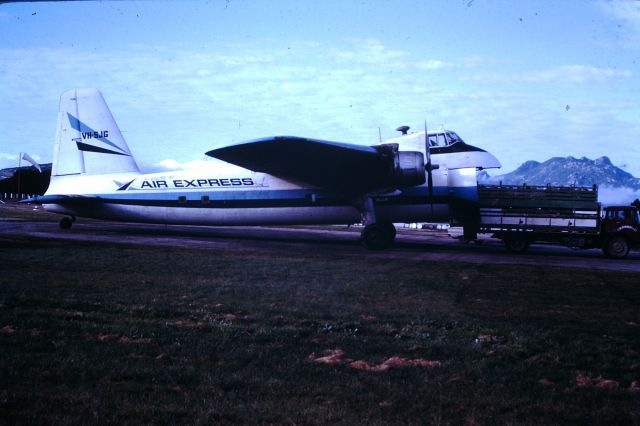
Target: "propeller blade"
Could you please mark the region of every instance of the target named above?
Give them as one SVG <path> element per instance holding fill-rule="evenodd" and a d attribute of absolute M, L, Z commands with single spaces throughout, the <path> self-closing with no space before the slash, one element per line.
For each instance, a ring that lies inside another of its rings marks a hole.
<path fill-rule="evenodd" d="M 427 123 L 425 119 L 424 123 L 425 135 L 425 145 L 426 163 L 425 168 L 427 172 L 428 184 L 429 197 L 432 198 L 433 194 L 433 188 L 432 167 L 430 149 L 430 144 L 427 129 Z"/>

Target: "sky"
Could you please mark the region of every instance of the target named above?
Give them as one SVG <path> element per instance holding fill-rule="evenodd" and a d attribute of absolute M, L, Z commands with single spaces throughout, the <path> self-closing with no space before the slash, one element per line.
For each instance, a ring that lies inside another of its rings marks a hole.
<path fill-rule="evenodd" d="M 320 2 L 293 0 L 199 0 L 169 1 L 88 1 L 0 3 L 0 168 L 17 166 L 20 151 L 42 163 L 51 162 L 59 97 L 66 90 L 78 87 L 100 88 L 140 167 L 147 171 L 201 164 L 207 150 L 255 138 L 277 135 L 293 135 L 366 145 L 397 136 L 396 127 L 407 124 L 419 132 L 427 121 L 429 129 L 443 128 L 455 130 L 466 142 L 492 152 L 504 165 L 496 174 L 510 172 L 527 160 L 544 161 L 552 157 L 609 157 L 614 164 L 640 178 L 640 1 L 636 0 L 419 0 L 328 0 Z"/>

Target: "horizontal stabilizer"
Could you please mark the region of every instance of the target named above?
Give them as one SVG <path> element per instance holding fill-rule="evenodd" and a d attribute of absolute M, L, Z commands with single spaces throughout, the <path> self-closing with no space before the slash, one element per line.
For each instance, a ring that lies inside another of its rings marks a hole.
<path fill-rule="evenodd" d="M 71 195 L 44 195 L 42 196 L 37 196 L 19 201 L 20 203 L 43 204 L 75 205 L 88 201 L 97 199 L 98 197 L 93 196 Z"/>

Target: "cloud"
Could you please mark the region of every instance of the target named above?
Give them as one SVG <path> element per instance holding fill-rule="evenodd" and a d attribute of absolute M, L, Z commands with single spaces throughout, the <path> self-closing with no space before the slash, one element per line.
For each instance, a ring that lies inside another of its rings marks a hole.
<path fill-rule="evenodd" d="M 361 144 L 377 144 L 379 127 L 384 139 L 395 136 L 394 128 L 406 124 L 419 129 L 426 117 L 430 127 L 442 125 L 457 130 L 466 141 L 498 154 L 506 167 L 526 161 L 533 155 L 608 155 L 615 160 L 616 155 L 609 152 L 580 152 L 589 149 L 606 149 L 600 145 L 592 148 L 594 127 L 611 129 L 609 139 L 619 144 L 628 143 L 640 132 L 634 116 L 638 102 L 622 102 L 619 91 L 595 101 L 577 91 L 594 83 L 605 90 L 610 83 L 630 79 L 630 71 L 581 65 L 563 65 L 539 71 L 513 73 L 489 71 L 501 67 L 490 58 L 468 57 L 451 61 L 391 48 L 376 39 L 353 39 L 337 44 L 287 41 L 286 45 L 270 44 L 267 49 L 261 40 L 239 44 L 220 42 L 205 49 L 173 48 L 169 46 L 124 46 L 122 50 L 95 52 L 72 48 L 0 49 L 0 98 L 4 100 L 0 132 L 7 141 L 21 141 L 18 148 L 49 162 L 59 93 L 68 88 L 92 86 L 100 88 L 138 161 L 163 170 L 184 168 L 207 150 L 248 139 L 281 134 L 303 136 Z M 559 83 L 577 90 L 569 97 L 556 88 Z M 627 152 L 621 145 L 614 149 L 622 155 Z M 554 138 L 549 138 L 550 129 L 554 129 Z"/>
<path fill-rule="evenodd" d="M 585 86 L 591 84 L 600 84 L 613 83 L 632 76 L 632 71 L 621 69 L 596 67 L 587 65 L 579 65 L 562 65 L 542 70 L 516 72 L 509 72 L 491 71 L 489 72 L 465 75 L 461 80 L 481 82 L 489 84 L 522 83 L 528 83 Z"/>
<path fill-rule="evenodd" d="M 605 15 L 619 23 L 609 29 L 608 39 L 611 44 L 624 47 L 636 47 L 640 46 L 640 1 L 624 0 L 609 0 L 605 1 L 600 1 L 598 5 Z"/>
<path fill-rule="evenodd" d="M 242 168 L 216 159 L 202 160 L 194 160 L 185 162 L 181 162 L 173 159 L 164 159 L 157 163 L 149 166 L 142 166 L 144 172 L 149 173 L 154 172 L 171 171 L 184 170 L 205 171 L 209 172 L 214 171 L 217 173 L 225 173 L 236 172 Z"/>
<path fill-rule="evenodd" d="M 598 191 L 598 197 L 600 202 L 604 205 L 628 205 L 636 199 L 640 199 L 640 190 L 635 190 L 631 188 L 621 187 L 617 187 L 599 186 Z"/>
<path fill-rule="evenodd" d="M 0 153 L 0 160 L 18 161 L 18 154 L 5 153 L 1 152 Z"/>
<path fill-rule="evenodd" d="M 640 2 L 632 0 L 608 0 L 599 3 L 601 8 L 615 18 L 632 23 L 635 27 L 640 27 Z"/>
<path fill-rule="evenodd" d="M 415 57 L 411 53 L 401 50 L 390 49 L 381 42 L 376 39 L 354 39 L 339 48 L 331 48 L 329 57 L 338 65 L 341 64 L 350 68 L 357 68 L 364 65 L 368 67 L 375 66 L 377 70 L 381 70 L 387 72 L 391 70 L 398 71 L 421 71 L 432 72 L 453 69 L 459 66 L 472 66 L 480 59 L 476 58 L 465 58 L 461 59 L 459 64 L 445 61 L 439 59 Z"/>
<path fill-rule="evenodd" d="M 631 72 L 627 70 L 621 70 L 610 68 L 602 68 L 590 66 L 578 65 L 565 65 L 545 70 L 524 73 L 521 79 L 522 81 L 535 82 L 558 83 L 584 84 L 608 82 L 620 78 L 626 78 L 631 76 Z"/>
<path fill-rule="evenodd" d="M 378 40 L 369 38 L 370 39 L 352 39 L 350 43 L 340 49 L 332 49 L 331 53 L 331 57 L 338 62 L 353 64 L 363 64 L 387 66 L 405 65 L 408 54 L 403 51 L 390 49 Z"/>
<path fill-rule="evenodd" d="M 427 71 L 436 71 L 441 70 L 450 69 L 454 67 L 453 63 L 437 60 L 428 60 L 424 61 L 418 61 L 413 64 L 416 69 Z"/>
<path fill-rule="evenodd" d="M 184 163 L 182 163 L 172 159 L 166 159 L 161 161 L 156 165 L 167 170 L 178 170 L 195 169 L 199 169 L 204 168 L 205 164 L 205 160 L 196 160 Z"/>

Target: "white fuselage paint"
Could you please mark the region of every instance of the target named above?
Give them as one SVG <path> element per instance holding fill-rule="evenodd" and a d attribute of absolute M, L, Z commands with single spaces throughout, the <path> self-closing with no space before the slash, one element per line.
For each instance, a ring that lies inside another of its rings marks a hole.
<path fill-rule="evenodd" d="M 300 185 L 269 175 L 232 166 L 224 168 L 224 175 L 213 173 L 209 170 L 195 170 L 147 174 L 138 173 L 58 176 L 53 180 L 47 194 L 83 195 L 91 198 L 91 202 L 84 203 L 80 200 L 72 205 L 44 204 L 45 210 L 73 216 L 123 221 L 169 224 L 222 225 L 327 224 L 350 224 L 361 222 L 361 213 L 352 201 L 345 197 L 324 189 Z M 449 170 L 443 167 L 433 171 L 433 190 L 430 194 L 428 184 L 397 190 L 387 194 L 372 194 L 378 221 L 405 223 L 432 221 L 445 222 L 450 220 L 449 198 L 453 196 L 464 198 L 475 196 L 475 167 Z M 484 156 L 494 157 L 483 151 L 474 152 L 438 154 L 432 156 L 434 163 L 455 161 L 452 157 L 473 155 L 473 159 L 465 158 L 472 164 L 482 164 Z"/>

